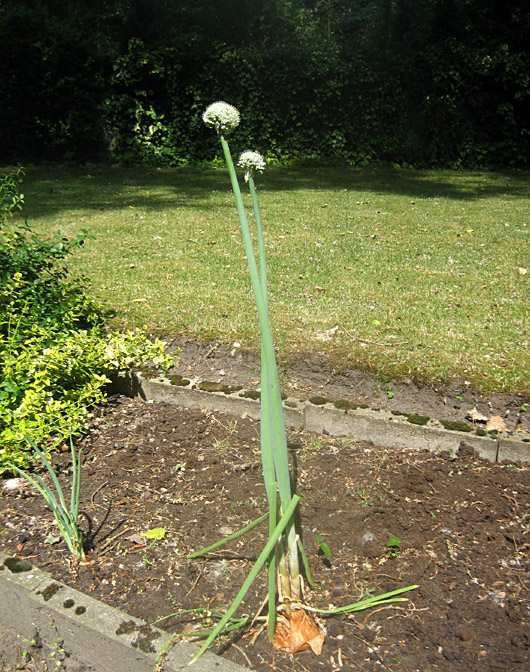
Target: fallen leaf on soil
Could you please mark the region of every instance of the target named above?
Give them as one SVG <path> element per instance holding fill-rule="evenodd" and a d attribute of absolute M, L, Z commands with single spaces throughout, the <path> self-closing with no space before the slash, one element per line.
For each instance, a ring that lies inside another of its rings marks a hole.
<path fill-rule="evenodd" d="M 311 649 L 315 655 L 321 655 L 325 636 L 312 617 L 303 609 L 295 609 L 288 615 L 281 615 L 278 619 L 275 630 L 273 644 L 276 649 L 293 653 L 297 653 Z"/>
<path fill-rule="evenodd" d="M 166 534 L 166 528 L 153 528 L 141 533 L 140 532 L 140 536 L 150 539 L 155 540 L 160 540 L 164 538 Z"/>
<path fill-rule="evenodd" d="M 474 422 L 488 422 L 488 417 L 479 412 L 476 408 L 475 406 L 474 408 L 470 410 L 466 413 L 466 417 Z"/>
<path fill-rule="evenodd" d="M 129 541 L 134 544 L 140 546 L 145 546 L 146 544 L 145 538 L 142 537 L 138 534 L 133 534 L 125 538 L 127 539 L 125 540 Z"/>
<path fill-rule="evenodd" d="M 492 431 L 507 432 L 508 429 L 502 417 L 497 415 L 490 418 L 486 424 L 486 431 Z"/>

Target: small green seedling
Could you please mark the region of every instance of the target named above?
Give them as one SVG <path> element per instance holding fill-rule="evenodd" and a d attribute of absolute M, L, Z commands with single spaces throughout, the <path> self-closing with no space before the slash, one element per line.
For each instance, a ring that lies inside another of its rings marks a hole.
<path fill-rule="evenodd" d="M 329 547 L 325 541 L 324 542 L 324 538 L 320 533 L 314 537 L 316 542 L 319 546 L 318 551 L 319 554 L 323 554 L 331 566 L 332 558 L 331 553 Z"/>
<path fill-rule="evenodd" d="M 36 488 L 51 509 L 61 536 L 66 542 L 71 553 L 77 561 L 85 562 L 85 554 L 83 546 L 83 536 L 78 524 L 80 503 L 81 481 L 81 448 L 77 454 L 71 437 L 70 444 L 72 460 L 72 474 L 71 493 L 69 505 L 67 503 L 63 491 L 53 467 L 42 450 L 38 448 L 35 443 L 28 438 L 28 442 L 45 466 L 52 480 L 55 491 L 46 484 L 41 476 L 37 474 L 32 475 L 9 462 L 7 464 L 15 473 L 24 478 Z M 53 538 L 47 537 L 47 543 L 56 543 Z"/>
<path fill-rule="evenodd" d="M 317 437 L 312 437 L 306 447 L 307 451 L 319 451 L 323 448 L 324 444 L 323 440 L 321 438 Z"/>
<path fill-rule="evenodd" d="M 396 557 L 399 553 L 402 542 L 402 539 L 396 536 L 390 538 L 385 547 L 388 551 L 390 557 Z"/>
<path fill-rule="evenodd" d="M 23 638 L 23 643 L 28 646 L 22 650 L 22 656 L 24 660 L 28 660 L 30 657 L 30 648 L 37 647 L 38 645 L 38 641 L 36 637 L 32 637 L 34 638 Z"/>

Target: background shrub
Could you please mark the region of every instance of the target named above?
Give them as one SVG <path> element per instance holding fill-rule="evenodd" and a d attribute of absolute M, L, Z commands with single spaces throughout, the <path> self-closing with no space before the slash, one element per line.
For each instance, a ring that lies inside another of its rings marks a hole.
<path fill-rule="evenodd" d="M 223 98 L 244 111 L 244 123 L 237 133 L 243 149 L 254 148 L 283 162 L 301 156 L 329 157 L 357 164 L 378 161 L 424 166 L 475 167 L 485 165 L 529 166 L 530 157 L 530 16 L 526 3 L 516 0 L 506 2 L 429 0 L 424 2 L 376 0 L 185 0 L 176 3 L 165 0 L 80 0 L 68 3 L 52 0 L 10 0 L 0 7 L 0 77 L 3 103 L 0 109 L 0 161 L 112 161 L 150 165 L 178 165 L 215 159 L 218 148 L 199 120 L 207 104 Z"/>

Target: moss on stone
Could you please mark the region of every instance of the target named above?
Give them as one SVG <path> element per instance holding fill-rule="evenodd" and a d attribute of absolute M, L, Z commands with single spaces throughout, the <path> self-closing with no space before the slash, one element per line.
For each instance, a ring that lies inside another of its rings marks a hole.
<path fill-rule="evenodd" d="M 256 390 L 248 390 L 240 394 L 240 397 L 245 398 L 256 400 L 260 399 L 260 392 Z"/>
<path fill-rule="evenodd" d="M 328 399 L 324 397 L 319 396 L 316 396 L 309 398 L 309 402 L 314 405 L 320 406 L 324 405 L 328 403 Z"/>
<path fill-rule="evenodd" d="M 172 375 L 168 376 L 168 381 L 169 379 L 171 385 L 177 386 L 184 387 L 188 386 L 190 383 L 190 381 L 179 374 L 174 374 L 176 375 Z"/>
<path fill-rule="evenodd" d="M 406 414 L 407 419 L 409 423 L 416 425 L 423 426 L 427 424 L 430 418 L 426 416 L 415 413 Z"/>
<path fill-rule="evenodd" d="M 150 380 L 157 377 L 157 372 L 151 368 L 147 366 L 140 366 L 135 369 L 141 374 L 141 376 L 146 380 Z"/>
<path fill-rule="evenodd" d="M 11 557 L 5 559 L 3 564 L 13 573 L 21 573 L 29 571 L 32 569 L 32 565 L 28 560 L 17 558 Z"/>
<path fill-rule="evenodd" d="M 463 432 L 472 432 L 472 427 L 463 422 L 442 420 L 441 423 L 444 427 L 447 430 Z"/>
<path fill-rule="evenodd" d="M 357 409 L 357 405 L 352 403 L 347 400 L 339 399 L 334 402 L 334 405 L 337 409 L 342 410 L 348 411 L 349 410 L 353 410 Z"/>
<path fill-rule="evenodd" d="M 200 381 L 198 388 L 203 391 L 210 392 L 223 392 L 224 384 L 211 381 Z"/>
<path fill-rule="evenodd" d="M 242 386 L 233 386 L 225 385 L 223 391 L 224 393 L 228 395 L 237 392 L 241 391 L 243 388 Z"/>
<path fill-rule="evenodd" d="M 116 630 L 115 633 L 116 635 L 129 634 L 137 630 L 137 626 L 134 620 L 130 620 L 128 621 L 123 621 Z"/>
<path fill-rule="evenodd" d="M 42 592 L 43 599 L 46 601 L 50 600 L 59 590 L 60 588 L 59 584 L 55 583 L 51 583 L 53 584 L 48 585 Z"/>

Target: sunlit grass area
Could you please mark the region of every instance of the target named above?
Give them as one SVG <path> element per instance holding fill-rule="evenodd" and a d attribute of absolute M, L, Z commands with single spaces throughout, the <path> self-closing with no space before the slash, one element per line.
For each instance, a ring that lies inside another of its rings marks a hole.
<path fill-rule="evenodd" d="M 294 351 L 326 351 L 334 368 L 357 366 L 387 378 L 406 377 L 432 382 L 460 379 L 483 391 L 530 391 L 529 283 L 530 279 L 530 173 L 456 172 L 308 167 L 298 169 L 270 168 L 256 181 L 268 247 L 271 320 L 277 349 L 283 357 Z M 26 205 L 24 215 L 38 234 L 48 237 L 59 229 L 71 237 L 86 228 L 95 236 L 69 264 L 74 273 L 90 278 L 95 296 L 116 312 L 119 327 L 147 325 L 151 331 L 171 338 L 183 334 L 202 340 L 218 338 L 227 344 L 237 340 L 244 347 L 259 350 L 259 330 L 232 193 L 225 170 L 42 167 L 29 169 L 24 184 Z"/>

